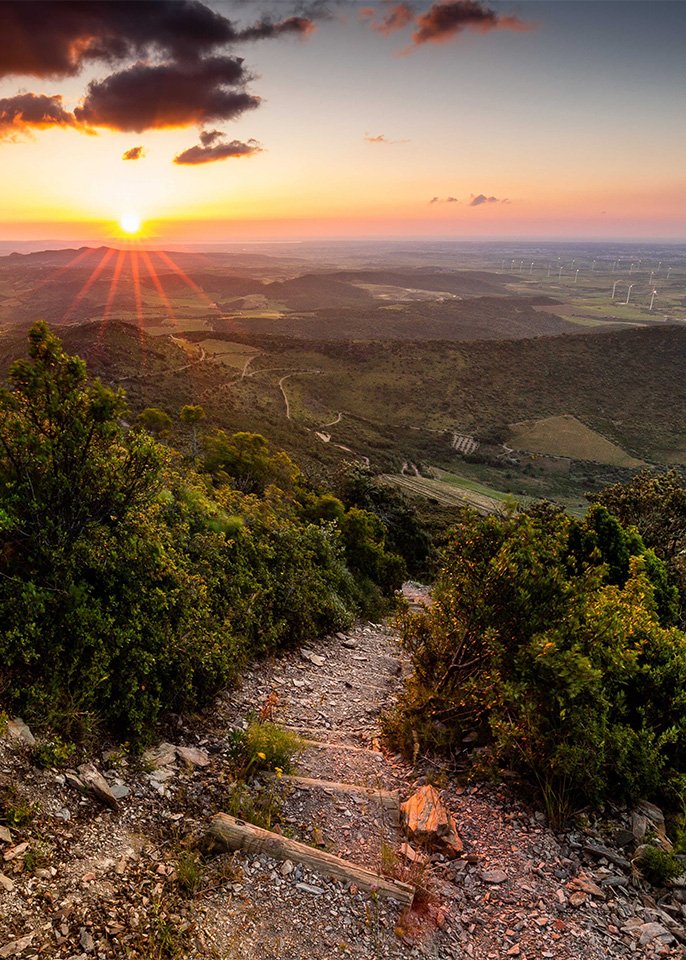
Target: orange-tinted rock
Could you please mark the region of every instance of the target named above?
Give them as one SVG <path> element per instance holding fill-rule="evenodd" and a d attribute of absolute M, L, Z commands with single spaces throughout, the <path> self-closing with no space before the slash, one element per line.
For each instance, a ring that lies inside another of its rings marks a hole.
<path fill-rule="evenodd" d="M 449 855 L 455 856 L 463 851 L 463 845 L 454 820 L 441 800 L 438 792 L 431 784 L 420 787 L 401 807 L 401 814 L 410 837 L 419 843 L 436 848 Z"/>

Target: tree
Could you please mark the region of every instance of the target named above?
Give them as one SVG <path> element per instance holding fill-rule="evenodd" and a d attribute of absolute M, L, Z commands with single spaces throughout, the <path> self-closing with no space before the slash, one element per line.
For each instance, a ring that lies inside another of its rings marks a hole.
<path fill-rule="evenodd" d="M 683 476 L 673 469 L 658 473 L 643 469 L 628 482 L 611 485 L 589 498 L 592 502 L 601 504 L 626 527 L 635 527 L 647 547 L 653 550 L 657 557 L 665 561 L 670 578 L 682 594 L 686 597 L 686 487 Z"/>
<path fill-rule="evenodd" d="M 427 529 L 419 518 L 415 509 L 400 493 L 379 481 L 368 468 L 357 464 L 347 467 L 339 478 L 338 485 L 341 497 L 347 505 L 373 513 L 382 521 L 386 529 L 385 545 L 387 549 L 403 557 L 411 575 L 425 575 L 431 564 L 432 554 L 432 541 Z"/>
<path fill-rule="evenodd" d="M 8 388 L 0 389 L 0 504 L 7 517 L 2 538 L 12 541 L 15 561 L 24 556 L 25 562 L 55 565 L 56 553 L 67 553 L 88 530 L 100 525 L 111 528 L 122 522 L 126 515 L 150 500 L 158 488 L 162 452 L 151 439 L 136 431 L 125 434 L 119 423 L 126 407 L 123 392 L 108 389 L 98 380 L 87 382 L 85 362 L 64 352 L 61 343 L 42 321 L 32 327 L 29 336 L 29 359 L 17 361 L 10 369 Z"/>
<path fill-rule="evenodd" d="M 273 484 L 286 491 L 291 490 L 298 481 L 300 472 L 296 464 L 282 451 L 271 454 L 269 441 L 259 433 L 239 432 L 229 436 L 224 431 L 218 430 L 208 438 L 205 444 L 205 468 L 219 478 L 223 474 L 231 478 L 233 485 L 242 492 L 262 495 L 269 484 Z"/>
<path fill-rule="evenodd" d="M 192 444 L 192 457 L 197 457 L 198 453 L 197 432 L 199 423 L 204 420 L 206 415 L 204 409 L 201 405 L 183 405 L 178 416 L 182 423 L 190 428 Z"/>
<path fill-rule="evenodd" d="M 592 502 L 601 504 L 625 526 L 635 526 L 648 547 L 653 548 L 657 555 L 668 561 L 672 560 L 686 549 L 686 486 L 683 476 L 673 469 L 660 473 L 643 470 L 626 483 L 618 483 L 607 487 L 598 493 L 589 497 Z"/>
<path fill-rule="evenodd" d="M 156 407 L 147 407 L 138 415 L 137 420 L 145 430 L 154 436 L 159 436 L 163 437 L 168 435 L 173 425 L 172 418 L 164 411 Z"/>

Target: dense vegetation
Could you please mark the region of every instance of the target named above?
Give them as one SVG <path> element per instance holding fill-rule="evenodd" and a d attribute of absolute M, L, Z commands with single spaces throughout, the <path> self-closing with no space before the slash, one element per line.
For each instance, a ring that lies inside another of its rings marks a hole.
<path fill-rule="evenodd" d="M 28 359 L 15 362 L 0 401 L 0 702 L 34 721 L 49 722 L 72 737 L 97 720 L 122 737 L 142 738 L 163 713 L 198 708 L 235 675 L 244 660 L 284 644 L 342 627 L 360 612 L 377 611 L 403 580 L 403 559 L 385 549 L 385 527 L 377 516 L 312 488 L 285 454 L 271 452 L 266 439 L 254 434 L 210 434 L 202 456 L 195 459 L 202 408 L 186 405 L 180 416 L 188 450 L 187 456 L 159 443 L 141 423 L 161 436 L 170 430 L 170 419 L 147 412 L 134 427 L 126 426 L 126 396 L 88 378 L 84 361 L 68 354 L 44 323 L 31 328 Z"/>
<path fill-rule="evenodd" d="M 537 786 L 551 816 L 559 820 L 575 807 L 607 800 L 634 800 L 641 796 L 668 796 L 672 801 L 686 798 L 686 638 L 680 627 L 680 596 L 667 564 L 646 546 L 636 527 L 625 527 L 600 504 L 594 504 L 583 520 L 573 519 L 546 505 L 503 518 L 471 518 L 458 526 L 445 550 L 430 612 L 407 618 L 404 637 L 415 667 L 399 713 L 388 722 L 391 733 L 407 750 L 433 746 L 460 755 L 477 745 L 482 761 L 516 770 Z M 606 499 L 614 504 L 620 493 L 616 487 Z"/>

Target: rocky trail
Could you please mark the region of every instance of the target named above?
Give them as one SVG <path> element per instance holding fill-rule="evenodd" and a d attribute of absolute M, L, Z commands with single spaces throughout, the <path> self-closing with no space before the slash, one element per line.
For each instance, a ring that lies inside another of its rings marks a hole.
<path fill-rule="evenodd" d="M 322 960 L 337 956 L 363 958 L 504 958 L 567 960 L 581 958 L 683 956 L 686 884 L 658 892 L 639 879 L 628 850 L 610 842 L 605 824 L 557 834 L 546 826 L 543 814 L 520 803 L 509 786 L 469 785 L 422 761 L 415 769 L 381 748 L 379 714 L 396 700 L 406 668 L 396 632 L 386 624 L 358 624 L 355 628 L 255 665 L 205 714 L 169 727 L 166 739 L 140 761 L 112 749 L 89 757 L 92 766 L 44 770 L 34 766 L 30 731 L 12 723 L 0 741 L 0 789 L 13 795 L 15 819 L 0 828 L 0 958 L 118 958 L 217 960 Z M 412 909 L 298 862 L 248 852 L 193 854 L 217 811 L 226 811 L 231 789 L 231 733 L 255 713 L 298 732 L 305 742 L 293 778 L 261 775 L 253 788 L 274 797 L 276 832 L 370 870 L 421 887 Z M 432 780 L 455 822 L 463 848 L 458 857 L 444 849 L 426 854 L 402 833 L 389 796 L 405 801 Z M 659 831 L 659 811 L 646 804 L 641 818 L 625 816 L 629 836 L 653 821 Z M 411 604 L 427 599 L 420 587 L 405 588 Z M 23 823 L 19 814 L 27 803 L 35 809 Z"/>

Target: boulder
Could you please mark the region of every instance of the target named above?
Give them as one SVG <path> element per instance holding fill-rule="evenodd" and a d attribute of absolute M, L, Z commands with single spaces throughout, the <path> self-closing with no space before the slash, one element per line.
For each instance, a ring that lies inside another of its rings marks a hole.
<path fill-rule="evenodd" d="M 421 787 L 406 801 L 400 807 L 405 827 L 410 837 L 419 844 L 435 848 L 453 858 L 462 852 L 463 845 L 454 820 L 444 805 L 436 788 L 428 784 Z"/>
<path fill-rule="evenodd" d="M 32 746 L 36 743 L 35 738 L 27 724 L 22 719 L 18 717 L 8 721 L 6 731 L 8 736 L 27 745 Z"/>

